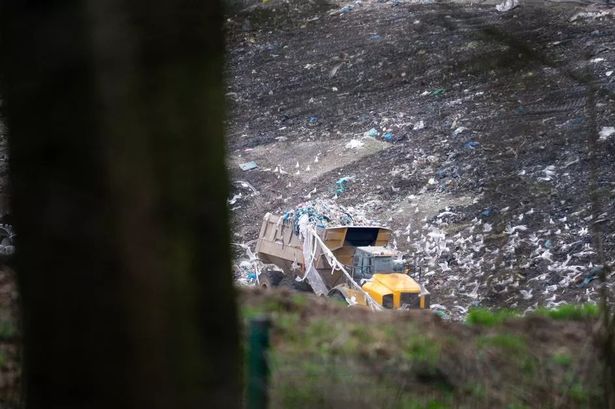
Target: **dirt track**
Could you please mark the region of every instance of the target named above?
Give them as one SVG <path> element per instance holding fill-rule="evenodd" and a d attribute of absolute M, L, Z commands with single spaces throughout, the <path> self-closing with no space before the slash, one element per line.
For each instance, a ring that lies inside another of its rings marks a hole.
<path fill-rule="evenodd" d="M 450 316 L 460 316 L 472 305 L 525 308 L 596 300 L 596 264 L 600 263 L 592 233 L 596 228 L 610 262 L 614 257 L 613 216 L 615 135 L 595 141 L 603 127 L 615 126 L 615 67 L 615 20 L 612 15 L 596 19 L 571 18 L 588 7 L 565 5 L 524 5 L 508 13 L 498 13 L 494 7 L 380 1 L 355 4 L 349 12 L 341 6 L 258 7 L 232 17 L 228 23 L 228 98 L 231 111 L 228 123 L 229 166 L 233 180 L 247 181 L 260 193 L 256 195 L 236 183 L 234 194 L 243 193 L 233 204 L 235 241 L 254 240 L 264 212 L 281 212 L 311 198 L 333 197 L 336 179 L 351 175 L 354 180 L 338 200 L 392 227 L 398 235 L 398 247 L 413 253 L 423 268 L 434 301 Z M 260 168 L 247 172 L 239 170 L 237 164 L 255 159 Z M 592 180 L 597 180 L 598 202 L 592 209 L 590 190 Z M 373 128 L 379 131 L 378 147 L 364 134 Z M 588 98 L 590 86 L 596 89 L 594 105 Z M 369 144 L 351 149 L 351 140 Z M 385 130 L 392 133 L 391 141 L 382 141 Z M 595 145 L 595 162 L 590 158 Z"/>

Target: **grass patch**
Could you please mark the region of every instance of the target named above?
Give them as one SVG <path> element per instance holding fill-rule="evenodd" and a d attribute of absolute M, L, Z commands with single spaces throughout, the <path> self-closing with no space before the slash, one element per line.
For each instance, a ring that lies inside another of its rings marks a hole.
<path fill-rule="evenodd" d="M 420 335 L 416 336 L 413 336 L 409 339 L 403 352 L 406 359 L 412 362 L 431 365 L 435 365 L 438 361 L 440 353 L 440 345 L 436 342 Z"/>
<path fill-rule="evenodd" d="M 587 373 L 575 372 L 578 344 L 561 336 L 545 345 L 535 342 L 535 324 L 551 325 L 557 331 L 560 327 L 583 328 L 579 323 L 551 322 L 552 318 L 588 317 L 596 313 L 595 306 L 571 306 L 553 311 L 542 311 L 547 319 L 530 320 L 531 325 L 501 324 L 510 319 L 523 319 L 516 310 L 471 309 L 466 323 L 478 327 L 470 328 L 454 323 L 443 329 L 440 321 L 422 321 L 403 316 L 393 318 L 385 314 L 368 316 L 352 313 L 345 309 L 328 308 L 322 313 L 303 294 L 291 294 L 287 297 L 266 297 L 241 307 L 245 326 L 252 316 L 267 315 L 272 319 L 270 359 L 271 379 L 270 388 L 271 408 L 328 409 L 350 406 L 357 409 L 380 407 L 390 409 L 464 408 L 489 409 L 497 407 L 507 409 L 524 409 L 529 406 L 528 396 L 545 396 L 545 408 L 552 402 L 561 402 L 561 408 L 602 407 L 599 374 L 592 369 Z M 588 368 L 596 368 L 596 362 L 593 358 L 588 361 Z"/>
<path fill-rule="evenodd" d="M 309 304 L 309 301 L 307 297 L 303 294 L 299 293 L 293 293 L 291 297 L 291 300 L 294 305 L 298 308 L 305 307 Z"/>
<path fill-rule="evenodd" d="M 568 304 L 555 309 L 549 309 L 543 308 L 537 309 L 534 313 L 539 316 L 548 317 L 555 320 L 566 320 L 581 321 L 598 317 L 600 311 L 598 306 L 595 304 L 582 304 L 578 305 Z"/>
<path fill-rule="evenodd" d="M 398 407 L 401 409 L 447 409 L 451 407 L 451 402 L 446 402 L 442 400 L 436 399 L 431 399 L 425 402 L 417 402 L 416 398 L 406 399 L 401 401 Z"/>
<path fill-rule="evenodd" d="M 552 362 L 559 366 L 565 367 L 569 367 L 572 363 L 572 358 L 569 354 L 563 353 L 557 353 L 551 357 Z"/>
<path fill-rule="evenodd" d="M 528 407 L 522 404 L 518 403 L 513 403 L 506 406 L 506 409 L 527 409 Z"/>
<path fill-rule="evenodd" d="M 572 385 L 567 394 L 571 397 L 570 398 L 579 403 L 586 403 L 589 399 L 589 394 L 588 392 L 583 385 L 579 383 L 574 383 L 576 384 Z"/>
<path fill-rule="evenodd" d="M 492 347 L 500 349 L 507 352 L 516 353 L 526 352 L 527 346 L 525 339 L 519 336 L 508 334 L 498 334 L 496 335 L 491 335 L 479 337 L 476 342 L 478 347 L 481 348 Z"/>
<path fill-rule="evenodd" d="M 469 385 L 466 389 L 468 394 L 469 394 L 475 399 L 483 400 L 485 399 L 487 395 L 486 390 L 484 384 L 480 383 L 474 383 Z"/>
<path fill-rule="evenodd" d="M 493 311 L 485 308 L 475 308 L 469 310 L 465 322 L 470 325 L 477 325 L 489 327 L 501 324 L 502 323 L 507 320 L 520 317 L 517 311 L 508 309 L 502 309 Z"/>

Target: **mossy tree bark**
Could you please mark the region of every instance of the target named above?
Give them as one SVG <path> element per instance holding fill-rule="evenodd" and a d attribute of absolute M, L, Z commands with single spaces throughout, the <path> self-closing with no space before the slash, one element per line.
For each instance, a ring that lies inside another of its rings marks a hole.
<path fill-rule="evenodd" d="M 221 2 L 177 0 L 165 2 L 104 0 L 62 1 L 31 1 L 7 0 L 2 2 L 0 32 L 3 109 L 9 130 L 13 217 L 18 235 L 16 265 L 23 311 L 26 404 L 28 408 L 238 408 L 240 392 L 237 316 L 229 262 L 223 130 L 223 43 Z"/>

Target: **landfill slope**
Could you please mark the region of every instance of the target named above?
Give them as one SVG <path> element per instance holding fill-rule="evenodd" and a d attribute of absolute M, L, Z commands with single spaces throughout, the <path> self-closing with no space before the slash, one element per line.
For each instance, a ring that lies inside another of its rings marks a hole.
<path fill-rule="evenodd" d="M 597 301 L 599 266 L 615 257 L 613 226 L 615 129 L 615 29 L 613 12 L 596 5 L 525 4 L 502 14 L 492 5 L 415 4 L 403 1 L 368 1 L 346 4 L 295 2 L 250 8 L 227 19 L 228 164 L 233 185 L 229 205 L 233 218 L 233 241 L 246 244 L 255 239 L 265 212 L 282 213 L 306 201 L 329 198 L 395 230 L 397 248 L 409 253 L 422 268 L 422 280 L 430 290 L 435 307 L 451 318 L 461 318 L 471 306 L 508 307 L 530 310 L 540 306 L 553 307 L 564 303 Z M 244 172 L 237 165 L 254 160 L 258 168 Z M 348 176 L 341 193 L 336 182 Z M 611 274 L 607 280 L 612 290 L 615 279 Z"/>

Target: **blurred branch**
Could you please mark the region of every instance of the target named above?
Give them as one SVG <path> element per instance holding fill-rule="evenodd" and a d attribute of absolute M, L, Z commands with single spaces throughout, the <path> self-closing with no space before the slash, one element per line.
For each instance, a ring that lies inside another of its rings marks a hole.
<path fill-rule="evenodd" d="M 119 0 L 48 2 L 1 1 L 0 5 L 3 107 L 9 131 L 13 212 L 17 234 L 16 265 L 23 317 L 26 404 L 28 408 L 238 408 L 240 399 L 238 322 L 230 268 L 223 133 L 224 91 L 222 81 L 224 48 L 221 5 L 219 1 L 125 2 Z"/>

